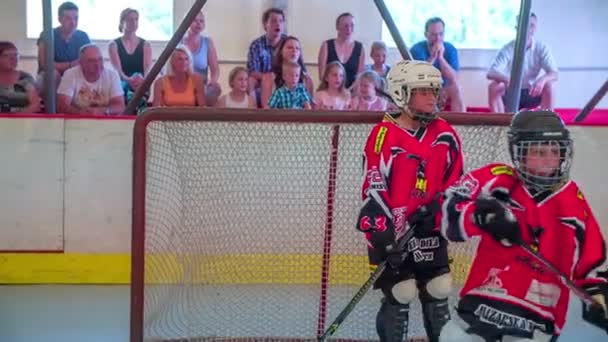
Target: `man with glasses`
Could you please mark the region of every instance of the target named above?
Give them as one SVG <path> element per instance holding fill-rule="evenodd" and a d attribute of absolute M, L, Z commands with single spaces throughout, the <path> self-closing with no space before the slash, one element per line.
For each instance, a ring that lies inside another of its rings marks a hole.
<path fill-rule="evenodd" d="M 444 35 L 445 23 L 440 17 L 434 17 L 427 20 L 425 24 L 425 34 L 426 40 L 421 41 L 412 46 L 410 52 L 413 59 L 418 60 L 427 61 L 440 70 L 443 80 L 442 92 L 439 99 L 450 103 L 450 110 L 454 112 L 464 112 L 465 110 L 462 98 L 462 93 L 458 78 L 459 65 L 458 50 L 451 44 L 444 41 Z"/>

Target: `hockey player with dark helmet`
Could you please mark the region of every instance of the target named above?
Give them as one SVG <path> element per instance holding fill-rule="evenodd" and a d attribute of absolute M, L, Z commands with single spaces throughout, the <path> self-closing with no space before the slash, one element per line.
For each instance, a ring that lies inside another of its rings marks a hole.
<path fill-rule="evenodd" d="M 571 167 L 573 154 L 573 143 L 569 131 L 557 113 L 549 110 L 532 111 L 525 110 L 518 113 L 513 117 L 508 133 L 509 152 L 514 166 L 517 170 L 518 175 L 527 188 L 534 194 L 556 189 L 569 180 L 569 172 Z"/>
<path fill-rule="evenodd" d="M 402 114 L 409 116 L 412 119 L 419 122 L 421 126 L 425 126 L 437 117 L 438 111 L 437 103 L 442 83 L 442 76 L 439 70 L 429 63 L 421 61 L 415 61 L 405 60 L 397 63 L 391 68 L 386 77 L 386 92 L 390 97 L 395 105 L 400 108 Z M 422 96 L 426 96 L 429 100 L 424 103 L 420 101 L 412 101 L 414 96 L 414 92 L 421 93 Z"/>

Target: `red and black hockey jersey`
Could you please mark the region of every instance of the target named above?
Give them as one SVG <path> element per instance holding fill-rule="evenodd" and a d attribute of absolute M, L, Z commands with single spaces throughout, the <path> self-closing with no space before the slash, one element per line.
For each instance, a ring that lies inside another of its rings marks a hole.
<path fill-rule="evenodd" d="M 365 178 L 362 190 L 364 205 L 369 201 L 375 201 L 382 209 L 382 214 L 372 213 L 368 215 L 362 210 L 359 223 L 361 230 L 365 230 L 364 226 L 369 224 L 382 225 L 384 219 L 391 219 L 396 231 L 396 239 L 403 234 L 407 217 L 421 205 L 429 203 L 439 191 L 443 191 L 462 175 L 463 160 L 460 140 L 453 128 L 443 119 L 435 119 L 428 125 L 413 132 L 400 127 L 391 116 L 386 115 L 384 121 L 374 127 L 368 137 L 364 151 L 365 167 Z M 369 231 L 366 238 L 370 239 Z"/>
<path fill-rule="evenodd" d="M 472 218 L 475 210 L 475 199 L 480 196 L 508 199 L 507 206 L 515 215 L 521 228 L 523 240 L 541 255 L 581 286 L 607 281 L 600 270 L 606 259 L 606 247 L 604 239 L 590 208 L 581 191 L 573 181 L 569 181 L 556 191 L 535 198 L 517 177 L 516 170 L 504 164 L 491 164 L 467 174 L 447 190 L 442 207 L 441 225 L 442 235 L 450 241 L 465 241 L 474 236 L 481 237 L 469 275 L 461 293 L 461 297 L 471 296 L 497 303 L 507 303 L 534 313 L 545 320 L 555 322 L 555 333 L 559 334 L 565 323 L 569 297 L 569 291 L 555 275 L 548 271 L 519 247 L 506 247 L 475 225 Z"/>

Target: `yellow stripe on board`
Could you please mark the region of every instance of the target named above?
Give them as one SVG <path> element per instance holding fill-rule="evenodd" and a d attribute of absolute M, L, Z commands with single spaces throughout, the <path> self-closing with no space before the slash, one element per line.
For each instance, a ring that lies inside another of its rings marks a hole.
<path fill-rule="evenodd" d="M 208 284 L 320 284 L 321 278 L 322 255 L 303 255 L 291 254 L 287 255 L 265 254 L 221 255 L 210 256 L 202 255 L 192 255 L 159 254 L 148 255 L 146 267 L 146 283 L 157 284 L 199 283 Z M 9 253 L 0 255 L 0 284 L 130 284 L 130 254 L 38 254 Z M 333 255 L 330 261 L 329 281 L 331 285 L 360 285 L 369 277 L 370 271 L 366 256 L 358 255 Z M 454 262 L 451 266 L 455 283 L 462 284 L 470 268 L 471 257 L 464 255 L 452 255 Z"/>

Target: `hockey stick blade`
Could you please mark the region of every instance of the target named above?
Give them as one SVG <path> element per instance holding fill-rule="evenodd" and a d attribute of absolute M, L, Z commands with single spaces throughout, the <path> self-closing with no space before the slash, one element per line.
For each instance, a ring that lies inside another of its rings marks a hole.
<path fill-rule="evenodd" d="M 327 329 L 322 336 L 318 337 L 318 341 L 322 342 L 334 334 L 360 301 L 366 294 L 372 286 L 381 275 L 387 267 L 387 261 L 385 260 L 377 266 L 373 273 L 372 273 L 368 279 L 360 288 L 342 311 L 338 315 Z M 404 235 L 400 239 L 397 245 L 398 250 L 404 250 L 407 243 L 414 235 L 415 227 L 410 227 Z"/>
<path fill-rule="evenodd" d="M 602 305 L 592 297 L 584 290 L 577 285 L 551 263 L 542 256 L 534 251 L 527 245 L 524 243 L 518 243 L 517 245 L 523 249 L 529 255 L 537 261 L 541 263 L 544 267 L 550 271 L 562 281 L 566 287 L 578 297 L 582 301 L 586 304 L 591 306 Z"/>

